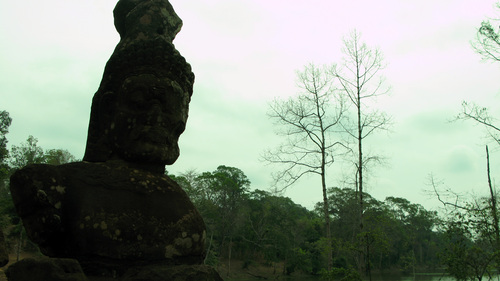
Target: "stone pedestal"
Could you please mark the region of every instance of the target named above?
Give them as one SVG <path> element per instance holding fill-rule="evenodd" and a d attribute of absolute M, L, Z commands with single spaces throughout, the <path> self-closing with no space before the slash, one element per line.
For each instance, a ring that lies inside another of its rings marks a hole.
<path fill-rule="evenodd" d="M 12 194 L 17 211 L 22 219 L 29 237 L 40 246 L 42 253 L 51 257 L 73 258 L 79 261 L 85 272 L 92 275 L 122 275 L 131 267 L 153 264 L 174 265 L 182 264 L 189 265 L 201 264 L 204 258 L 205 226 L 202 218 L 181 187 L 167 176 L 129 167 L 122 162 L 109 161 L 105 163 L 92 163 L 78 162 L 58 166 L 44 165 L 31 165 L 15 173 L 11 178 Z"/>
<path fill-rule="evenodd" d="M 58 281 L 89 281 L 83 272 L 77 260 L 72 259 L 40 258 L 28 258 L 12 264 L 5 272 L 9 281 L 33 281 L 37 280 Z"/>

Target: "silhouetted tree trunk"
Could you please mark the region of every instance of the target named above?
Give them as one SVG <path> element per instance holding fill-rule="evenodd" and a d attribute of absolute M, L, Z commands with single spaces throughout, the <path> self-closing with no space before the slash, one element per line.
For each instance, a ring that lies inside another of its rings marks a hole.
<path fill-rule="evenodd" d="M 486 146 L 487 168 L 487 174 L 489 190 L 490 191 L 491 211 L 493 220 L 493 224 L 495 231 L 495 237 L 496 249 L 500 251 L 500 233 L 498 215 L 497 210 L 497 206 L 496 193 L 492 185 L 490 174 L 490 166 L 489 155 L 488 146 Z"/>
<path fill-rule="evenodd" d="M 232 246 L 232 238 L 231 236 L 230 241 L 228 247 L 229 245 L 228 256 L 228 264 L 227 277 L 229 278 L 230 273 L 231 269 L 231 262 Z"/>
<path fill-rule="evenodd" d="M 332 78 L 325 69 L 321 69 L 312 64 L 306 66 L 303 72 L 298 72 L 299 86 L 303 91 L 299 96 L 285 101 L 275 100 L 270 106 L 269 117 L 273 119 L 276 125 L 280 128 L 276 133 L 286 139 L 284 143 L 276 149 L 267 151 L 263 156 L 266 162 L 283 165 L 284 169 L 274 175 L 276 190 L 283 190 L 289 187 L 306 174 L 316 174 L 320 176 L 323 195 L 323 209 L 326 228 L 326 236 L 328 243 L 328 269 L 332 269 L 332 253 L 329 209 L 326 190 L 326 168 L 334 162 L 337 146 L 346 146 L 339 141 L 334 140 L 333 129 L 339 125 L 345 109 L 343 99 L 334 93 L 332 85 Z"/>
<path fill-rule="evenodd" d="M 353 31 L 348 38 L 344 40 L 344 47 L 343 51 L 345 55 L 344 62 L 341 66 L 336 65 L 332 68 L 332 72 L 339 82 L 342 90 L 351 102 L 356 112 L 356 119 L 355 124 L 347 124 L 343 123 L 343 128 L 352 138 L 356 140 L 357 148 L 357 159 L 355 163 L 357 177 L 356 182 L 359 199 L 360 237 L 364 237 L 363 233 L 364 215 L 364 200 L 363 196 L 364 188 L 364 172 L 369 161 L 379 161 L 380 157 L 370 156 L 368 157 L 364 155 L 363 146 L 363 140 L 373 133 L 374 131 L 387 128 L 390 122 L 390 118 L 384 113 L 376 111 L 369 111 L 365 106 L 365 101 L 388 93 L 389 89 L 383 87 L 384 80 L 380 75 L 380 71 L 384 69 L 383 57 L 381 52 L 377 49 L 371 49 L 365 44 L 360 42 L 360 35 L 357 31 Z M 366 241 L 362 242 L 360 260 L 360 271 L 366 271 L 371 279 L 369 264 L 367 259 L 369 248 Z"/>

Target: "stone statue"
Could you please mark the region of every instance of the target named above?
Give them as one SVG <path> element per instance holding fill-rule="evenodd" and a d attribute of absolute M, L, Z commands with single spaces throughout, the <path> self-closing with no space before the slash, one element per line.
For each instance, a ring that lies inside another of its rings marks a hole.
<path fill-rule="evenodd" d="M 190 66 L 171 43 L 183 24 L 167 0 L 120 0 L 114 9 L 115 27 L 122 37 L 106 65 L 100 87 L 93 97 L 86 150 L 83 161 L 56 166 L 46 165 L 30 165 L 16 172 L 11 178 L 11 189 L 14 202 L 30 239 L 39 245 L 42 253 L 67 265 L 69 259 L 76 260 L 89 280 L 94 277 L 127 280 L 188 280 L 183 274 L 194 280 L 222 280 L 212 268 L 201 265 L 205 254 L 205 225 L 199 213 L 179 185 L 164 174 L 165 165 L 174 163 L 179 156 L 178 138 L 185 128 L 188 115 L 188 106 L 193 90 L 194 76 Z M 21 264 L 12 270 L 10 280 L 22 280 L 15 274 L 26 274 Z M 53 268 L 65 268 L 55 264 Z"/>
<path fill-rule="evenodd" d="M 93 99 L 86 151 L 83 161 L 102 162 L 110 160 L 122 160 L 146 166 L 153 171 L 163 171 L 165 166 L 174 163 L 179 155 L 178 138 L 184 130 L 188 114 L 188 106 L 192 93 L 194 76 L 189 65 L 173 46 L 172 41 L 183 24 L 167 0 L 148 1 L 130 0 L 118 2 L 114 11 L 116 28 L 120 34 L 121 39 L 106 66 L 101 84 Z"/>

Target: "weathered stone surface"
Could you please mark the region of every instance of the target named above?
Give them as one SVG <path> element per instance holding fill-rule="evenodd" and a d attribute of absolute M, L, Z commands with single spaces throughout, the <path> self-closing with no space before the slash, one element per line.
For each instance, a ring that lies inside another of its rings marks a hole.
<path fill-rule="evenodd" d="M 109 161 L 105 163 L 92 163 L 78 162 L 59 166 L 33 165 L 19 171 L 11 178 L 12 194 L 18 213 L 22 218 L 29 237 L 38 244 L 44 254 L 54 257 L 71 257 L 79 260 L 84 268 L 94 268 L 96 264 L 105 264 L 109 268 L 128 267 L 131 260 L 136 264 L 161 261 L 172 264 L 180 263 L 195 264 L 202 262 L 204 255 L 205 228 L 202 218 L 181 188 L 167 176 L 129 167 L 118 161 Z"/>
<path fill-rule="evenodd" d="M 172 41 L 183 24 L 166 0 L 141 1 L 137 0 L 120 0 L 115 9 L 115 25 L 121 36 L 120 42 L 106 65 L 101 84 L 93 99 L 86 150 L 83 160 L 91 162 L 101 162 L 113 159 L 120 159 L 142 165 L 146 169 L 157 172 L 162 172 L 165 165 L 172 164 L 179 156 L 178 138 L 185 128 L 188 115 L 188 106 L 193 90 L 194 76 L 190 66 L 174 47 Z"/>
<path fill-rule="evenodd" d="M 36 280 L 57 281 L 87 281 L 87 279 L 82 270 L 82 269 L 77 261 L 72 259 L 37 258 L 29 258 L 20 261 L 9 266 L 5 273 L 9 281 L 32 281 Z"/>
<path fill-rule="evenodd" d="M 172 42 L 176 35 L 180 30 L 182 26 L 182 20 L 178 17 L 170 3 L 166 0 L 155 0 L 151 1 L 135 0 L 120 0 L 117 4 L 114 10 L 114 23 L 117 30 L 122 38 L 129 38 L 129 40 L 141 39 L 162 36 L 166 40 Z"/>

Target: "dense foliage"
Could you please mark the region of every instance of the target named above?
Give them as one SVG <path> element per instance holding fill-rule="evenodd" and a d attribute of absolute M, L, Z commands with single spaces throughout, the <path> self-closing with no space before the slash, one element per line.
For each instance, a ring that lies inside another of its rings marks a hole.
<path fill-rule="evenodd" d="M 36 246 L 28 241 L 23 233 L 22 224 L 15 210 L 11 197 L 9 187 L 9 178 L 16 170 L 30 164 L 46 164 L 57 165 L 75 161 L 77 160 L 73 155 L 66 150 L 60 149 L 54 149 L 44 150 L 38 144 L 38 139 L 30 135 L 27 140 L 19 145 L 12 145 L 9 152 L 7 145 L 7 136 L 12 120 L 7 111 L 0 111 L 0 227 L 5 236 L 8 248 L 13 252 L 19 252 L 22 248 L 26 250 L 36 250 Z"/>
<path fill-rule="evenodd" d="M 359 253 L 361 247 L 369 247 L 368 263 L 373 270 L 392 270 L 410 274 L 418 271 L 443 270 L 458 280 L 478 280 L 495 272 L 500 268 L 500 240 L 490 198 L 470 198 L 461 200 L 462 206 L 456 205 L 447 213 L 438 214 L 404 198 L 388 197 L 382 202 L 365 193 L 364 219 L 365 223 L 362 233 L 359 227 L 359 196 L 354 189 L 333 187 L 328 189 L 329 212 L 332 238 L 330 244 L 325 236 L 325 221 L 323 215 L 323 202 L 318 202 L 313 210 L 309 210 L 295 203 L 289 198 L 261 190 L 252 190 L 248 179 L 240 169 L 220 165 L 215 171 L 200 173 L 190 171 L 177 176 L 171 175 L 185 190 L 204 217 L 208 232 L 208 254 L 206 262 L 230 270 L 231 259 L 242 260 L 247 268 L 257 264 L 273 267 L 275 274 L 287 275 L 297 272 L 321 275 L 327 280 L 361 280 Z M 327 255 L 332 249 L 333 269 L 327 270 Z"/>
<path fill-rule="evenodd" d="M 213 265 L 223 265 L 227 268 L 232 260 L 236 259 L 245 261 L 245 266 L 260 263 L 274 267 L 276 274 L 290 274 L 296 271 L 313 274 L 335 275 L 342 274 L 355 274 L 359 265 L 358 254 L 360 241 L 369 241 L 370 253 L 369 261 L 373 269 L 388 269 L 412 272 L 418 269 L 435 268 L 439 263 L 438 252 L 444 248 L 446 236 L 437 230 L 440 221 L 436 212 L 428 210 L 403 198 L 389 197 L 382 202 L 365 193 L 365 225 L 363 233 L 359 233 L 359 223 L 357 195 L 353 189 L 345 188 L 328 188 L 330 207 L 332 242 L 329 246 L 325 237 L 322 203 L 318 202 L 315 210 L 309 210 L 295 203 L 289 198 L 277 195 L 261 190 L 251 190 L 249 181 L 242 171 L 234 167 L 220 166 L 214 171 L 200 174 L 192 171 L 176 176 L 171 175 L 186 191 L 203 216 L 207 225 L 209 250 L 207 262 Z M 333 249 L 334 270 L 325 273 L 328 247 Z"/>
<path fill-rule="evenodd" d="M 239 260 L 247 270 L 255 265 L 267 266 L 277 275 L 289 275 L 297 272 L 320 275 L 326 280 L 362 280 L 360 269 L 367 261 L 373 270 L 389 270 L 410 273 L 422 270 L 443 269 L 458 280 L 478 280 L 500 269 L 500 235 L 497 211 L 493 203 L 496 197 L 472 198 L 462 201 L 440 217 L 437 212 L 428 210 L 403 198 L 388 197 L 382 202 L 367 193 L 363 193 L 364 203 L 363 210 L 364 228 L 360 228 L 359 194 L 354 189 L 332 187 L 327 189 L 328 211 L 332 239 L 327 239 L 323 202 L 318 202 L 312 211 L 295 203 L 289 198 L 263 190 L 252 189 L 250 181 L 241 169 L 220 165 L 215 171 L 198 173 L 194 171 L 188 171 L 179 175 L 169 175 L 181 185 L 203 216 L 207 227 L 207 255 L 204 263 L 221 268 L 229 275 L 232 261 Z M 11 122 L 8 112 L 2 111 L 0 117 L 0 223 L 12 251 L 35 249 L 23 233 L 21 223 L 14 210 L 8 186 L 8 178 L 14 171 L 27 165 L 39 163 L 57 165 L 77 160 L 67 150 L 59 149 L 42 150 L 35 137 L 29 136 L 26 141 L 8 150 L 6 135 Z M 329 252 L 333 261 L 333 268 L 328 271 Z M 370 254 L 361 261 L 359 250 Z"/>
<path fill-rule="evenodd" d="M 496 219 L 498 211 L 491 202 L 497 199 L 493 197 L 483 197 L 481 198 L 472 198 L 460 200 L 459 203 L 449 204 L 447 210 L 446 220 L 442 222 L 442 231 L 447 242 L 439 254 L 443 265 L 449 274 L 459 280 L 478 280 L 495 275 L 500 268 L 500 239 L 498 231 L 498 222 Z"/>

